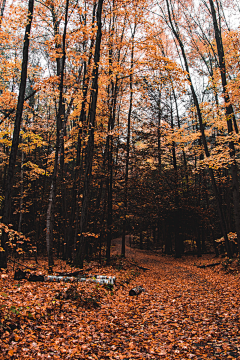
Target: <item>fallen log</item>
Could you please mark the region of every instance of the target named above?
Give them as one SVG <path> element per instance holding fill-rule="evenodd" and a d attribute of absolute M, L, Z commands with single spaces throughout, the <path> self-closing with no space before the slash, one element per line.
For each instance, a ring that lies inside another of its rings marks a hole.
<path fill-rule="evenodd" d="M 145 292 L 145 290 L 142 286 L 138 286 L 134 288 L 129 291 L 129 295 L 131 296 L 135 296 L 141 294 L 139 293 Z"/>
<path fill-rule="evenodd" d="M 107 284 L 114 285 L 116 278 L 116 277 L 107 276 L 99 275 L 93 275 L 95 276 L 88 275 L 92 278 L 91 279 L 90 281 L 95 282 L 101 284 Z M 88 282 L 88 279 L 87 280 Z"/>
<path fill-rule="evenodd" d="M 14 280 L 19 280 L 26 279 L 27 277 L 27 272 L 25 271 L 23 271 L 19 268 L 15 271 L 14 276 Z"/>
<path fill-rule="evenodd" d="M 28 278 L 28 281 L 34 282 L 38 282 L 38 281 L 42 282 L 45 281 L 44 276 L 42 275 L 30 274 Z"/>
<path fill-rule="evenodd" d="M 197 265 L 198 268 L 200 268 L 213 267 L 218 265 L 222 263 L 220 262 L 216 262 L 218 263 L 213 263 L 205 265 Z"/>
<path fill-rule="evenodd" d="M 138 268 L 143 270 L 144 271 L 149 271 L 150 269 L 140 266 L 137 265 Z"/>
<path fill-rule="evenodd" d="M 67 282 L 74 282 L 79 280 L 76 277 L 72 276 L 67 276 L 51 275 L 46 275 L 48 276 L 44 276 L 44 280 L 42 281 L 49 282 L 62 282 L 60 281 Z"/>
<path fill-rule="evenodd" d="M 44 276 L 42 275 L 31 274 L 31 273 L 27 271 L 23 271 L 19 268 L 15 271 L 14 276 L 14 280 L 18 280 L 27 279 L 28 281 L 35 282 L 40 281 L 44 281 Z"/>
<path fill-rule="evenodd" d="M 115 283 L 116 277 L 107 276 L 99 275 L 90 275 L 87 277 L 71 276 L 49 275 L 39 275 L 28 273 L 30 272 L 22 271 L 21 269 L 17 269 L 15 272 L 14 276 L 14 280 L 18 280 L 27 279 L 28 281 L 35 282 L 39 281 L 42 282 L 78 282 L 78 281 L 83 282 L 93 282 L 101 284 L 101 285 L 106 284 L 114 285 Z"/>
<path fill-rule="evenodd" d="M 78 270 L 80 271 L 75 271 L 70 273 L 66 272 L 57 272 L 58 277 L 59 276 L 63 276 L 76 277 L 80 275 L 83 271 L 84 270 Z"/>
<path fill-rule="evenodd" d="M 144 271 L 148 271 L 151 269 L 147 268 L 146 268 L 142 266 L 136 264 L 136 263 L 132 263 L 130 264 Z"/>

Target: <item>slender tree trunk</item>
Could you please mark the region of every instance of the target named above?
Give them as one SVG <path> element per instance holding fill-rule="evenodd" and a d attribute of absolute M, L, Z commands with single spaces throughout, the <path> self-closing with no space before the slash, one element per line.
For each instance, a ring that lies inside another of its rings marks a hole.
<path fill-rule="evenodd" d="M 53 172 L 48 205 L 47 213 L 46 228 L 46 239 L 48 258 L 48 264 L 50 268 L 54 264 L 53 257 L 53 237 L 54 215 L 54 211 L 56 199 L 56 183 L 57 179 L 58 165 L 60 158 L 60 154 L 61 148 L 63 141 L 63 128 L 62 124 L 64 115 L 63 92 L 63 87 L 64 71 L 66 55 L 65 47 L 66 39 L 66 34 L 68 18 L 68 14 L 69 0 L 66 0 L 65 14 L 64 31 L 63 36 L 62 57 L 61 62 L 57 60 L 57 65 L 61 68 L 57 70 L 58 74 L 60 71 L 59 96 L 58 109 L 56 122 L 57 123 L 56 146 L 54 168 Z M 56 24 L 56 19 L 54 23 Z"/>
<path fill-rule="evenodd" d="M 1 15 L 0 22 L 0 27 L 1 29 L 2 21 L 2 20 L 4 13 L 6 2 L 6 0 L 3 0 L 2 3 L 1 8 L 1 12 L 0 17 Z"/>
<path fill-rule="evenodd" d="M 112 236 L 112 217 L 113 208 L 112 210 L 113 194 L 113 177 L 114 163 L 116 164 L 118 161 L 118 144 L 116 151 L 115 163 L 113 156 L 113 136 L 108 134 L 106 142 L 106 151 L 104 155 L 103 170 L 105 165 L 105 157 L 107 154 L 108 166 L 108 174 L 106 184 L 107 189 L 108 193 L 108 200 L 107 223 L 107 244 L 106 253 L 107 263 L 111 262 L 110 261 L 110 255 Z M 117 74 L 114 84 L 112 77 L 112 61 L 113 51 L 112 40 L 114 35 L 115 29 L 115 17 L 114 13 L 115 5 L 115 1 L 113 0 L 113 15 L 111 28 L 111 32 L 109 48 L 109 77 L 111 80 L 109 87 L 108 85 L 109 107 L 109 113 L 108 132 L 110 132 L 114 129 L 116 117 L 116 108 L 117 100 L 119 89 L 118 82 L 119 80 Z M 119 66 L 120 62 L 121 47 L 118 48 L 117 55 L 117 63 Z M 124 25 L 122 32 L 120 40 L 120 45 L 122 42 L 125 29 Z M 100 190 L 99 196 L 101 195 L 103 183 L 103 176 L 101 181 Z M 119 123 L 119 111 L 118 109 L 118 125 Z M 98 204 L 100 201 L 100 197 L 98 198 Z M 126 17 L 124 23 L 125 26 Z M 116 143 L 119 144 L 119 141 Z"/>
<path fill-rule="evenodd" d="M 216 43 L 217 45 L 218 56 L 219 62 L 219 66 L 223 91 L 223 95 L 225 103 L 226 120 L 227 120 L 228 133 L 230 136 L 233 132 L 233 124 L 236 133 L 238 133 L 238 129 L 236 119 L 234 113 L 233 107 L 230 101 L 229 95 L 227 89 L 227 84 L 226 71 L 225 58 L 220 27 L 217 21 L 216 11 L 215 9 L 213 0 L 209 0 L 213 22 Z M 232 186 L 233 198 L 234 210 L 235 226 L 237 234 L 238 250 L 240 255 L 240 199 L 239 192 L 238 173 L 238 169 L 235 157 L 235 149 L 234 142 L 230 140 L 229 145 L 230 151 L 230 155 L 232 159 L 231 167 L 232 179 Z"/>
<path fill-rule="evenodd" d="M 181 126 L 180 123 L 180 119 L 178 107 L 176 95 L 175 90 L 172 82 L 172 87 L 174 100 L 175 104 L 177 119 L 178 127 L 180 130 Z M 183 156 L 183 160 L 185 172 L 186 183 L 187 187 L 187 193 L 189 190 L 188 179 L 187 166 L 187 162 L 186 155 L 184 150 L 182 150 Z"/>
<path fill-rule="evenodd" d="M 83 158 L 81 162 L 82 142 L 82 126 L 80 126 L 79 130 L 78 135 L 77 154 L 75 167 L 74 171 L 74 175 L 72 193 L 72 200 L 71 215 L 69 223 L 66 246 L 66 251 L 64 252 L 64 256 L 67 260 L 72 259 L 72 239 L 73 237 L 75 241 L 73 241 L 74 248 L 73 255 L 75 259 L 76 251 L 76 242 L 77 236 L 73 236 L 74 230 L 74 226 L 76 231 L 77 231 L 78 227 L 78 202 L 77 204 L 79 194 L 79 190 L 78 188 L 80 181 L 82 170 L 83 162 Z"/>
<path fill-rule="evenodd" d="M 18 232 L 21 232 L 22 225 L 23 211 L 23 188 L 24 174 L 23 169 L 24 153 L 22 149 L 21 162 L 21 171 L 20 169 L 21 174 L 20 175 L 21 179 L 20 184 L 20 202 L 19 217 L 18 228 Z"/>
<path fill-rule="evenodd" d="M 76 254 L 76 244 L 78 228 L 79 218 L 78 213 L 78 206 L 77 201 L 79 193 L 79 188 L 80 180 L 82 172 L 83 164 L 83 156 L 81 162 L 83 128 L 86 124 L 86 118 L 87 96 L 89 90 L 90 78 L 88 74 L 88 69 L 90 66 L 93 54 L 94 40 L 94 36 L 92 36 L 90 45 L 88 58 L 88 62 L 85 61 L 83 67 L 83 100 L 81 104 L 81 110 L 79 119 L 78 132 L 77 154 L 74 172 L 74 175 L 72 191 L 71 212 L 67 237 L 66 245 L 66 259 L 72 259 L 72 244 L 74 247 L 73 256 L 75 262 Z M 95 24 L 96 11 L 97 3 L 95 2 L 93 6 L 92 19 L 92 29 L 94 28 Z M 73 245 L 72 243 L 72 237 L 73 238 Z"/>
<path fill-rule="evenodd" d="M 90 189 L 92 173 L 92 167 L 94 144 L 94 133 L 95 127 L 96 109 L 98 93 L 98 75 L 99 71 L 100 51 L 102 33 L 101 24 L 102 10 L 103 0 L 98 0 L 97 19 L 97 31 L 95 47 L 94 61 L 94 65 L 92 77 L 93 81 L 92 80 L 91 100 L 89 108 L 89 134 L 88 141 L 86 149 L 85 164 L 86 164 L 85 169 L 82 206 L 80 224 L 80 241 L 78 253 L 75 260 L 75 263 L 82 267 L 83 263 L 85 247 L 86 242 L 85 237 L 81 234 L 85 231 L 87 224 L 87 219 Z"/>
<path fill-rule="evenodd" d="M 227 227 L 230 233 L 233 228 L 233 223 L 231 207 L 232 201 L 232 193 L 231 188 L 230 188 L 227 186 L 225 186 L 224 197 L 226 205 L 226 211 Z M 224 169 L 224 176 L 226 177 L 227 181 L 228 183 L 229 181 L 229 173 L 228 169 Z"/>
<path fill-rule="evenodd" d="M 161 120 L 162 116 L 161 101 L 161 91 L 160 89 L 159 96 L 158 113 L 158 121 L 157 134 L 158 152 L 158 164 L 159 174 L 161 174 L 162 169 L 162 165 L 161 148 Z"/>
<path fill-rule="evenodd" d="M 175 184 L 174 188 L 175 208 L 175 218 L 174 222 L 175 238 L 175 255 L 177 258 L 181 257 L 182 253 L 183 247 L 181 243 L 180 232 L 180 222 L 179 215 L 180 217 L 179 208 L 179 204 L 178 183 L 178 172 L 176 154 L 175 142 L 173 140 L 172 145 L 172 156 L 173 160 L 174 176 L 174 180 Z M 172 101 L 171 104 L 170 114 L 171 118 L 171 126 L 172 132 L 174 129 L 173 114 L 172 103 Z M 170 101 L 171 101 L 171 97 L 170 96 Z"/>
<path fill-rule="evenodd" d="M 114 16 L 110 20 L 111 31 L 109 47 L 109 78 L 111 79 L 110 83 L 108 87 L 108 104 L 109 112 L 108 131 L 106 151 L 107 151 L 108 166 L 107 185 L 108 197 L 107 220 L 107 242 L 106 253 L 107 263 L 110 263 L 110 255 L 112 236 L 112 228 L 113 206 L 113 136 L 111 133 L 114 127 L 115 113 L 115 109 L 113 105 L 114 99 L 114 84 L 112 78 L 112 57 L 113 53 L 112 44 L 112 40 L 114 32 L 115 23 Z M 113 10 L 114 8 L 114 0 L 113 1 Z"/>
<path fill-rule="evenodd" d="M 169 0 L 166 0 L 167 7 L 168 11 L 168 16 L 171 28 L 174 35 L 180 47 L 184 62 L 186 72 L 194 102 L 197 112 L 198 119 L 200 127 L 202 141 L 204 148 L 204 150 L 206 157 L 209 157 L 210 155 L 205 134 L 204 127 L 201 110 L 199 104 L 193 84 L 191 78 L 187 59 L 184 46 L 182 41 L 178 29 L 174 25 L 174 21 L 170 11 Z M 225 242 L 227 252 L 229 257 L 232 257 L 230 246 L 227 234 L 226 223 L 224 216 L 220 197 L 218 191 L 214 174 L 213 169 L 209 167 L 209 172 L 217 205 L 217 208 L 220 220 L 221 227 Z"/>
<path fill-rule="evenodd" d="M 143 234 L 141 230 L 140 235 L 140 248 L 142 251 L 143 247 Z"/>
<path fill-rule="evenodd" d="M 196 233 L 195 238 L 196 236 L 197 252 L 197 256 L 200 257 L 202 256 L 201 247 L 200 232 L 200 225 L 198 222 L 196 228 Z"/>
<path fill-rule="evenodd" d="M 130 80 L 129 78 L 130 84 L 129 83 L 130 91 L 130 99 L 129 104 L 128 119 L 127 138 L 126 157 L 125 178 L 124 199 L 124 218 L 123 223 L 122 242 L 122 248 L 121 253 L 122 257 L 125 257 L 125 242 L 126 224 L 126 220 L 128 208 L 128 190 L 129 166 L 130 144 L 131 123 L 131 119 L 133 102 L 133 76 L 134 54 L 134 40 L 136 28 L 136 22 L 134 25 L 134 29 L 132 35 L 132 44 L 131 55 L 130 76 Z"/>
<path fill-rule="evenodd" d="M 2 220 L 4 224 L 9 224 L 11 217 L 11 208 L 12 192 L 14 176 L 14 172 L 19 142 L 19 137 L 22 118 L 23 109 L 26 86 L 29 51 L 29 39 L 31 30 L 32 20 L 34 5 L 34 0 L 29 0 L 28 7 L 28 22 L 26 26 L 24 41 L 23 51 L 23 55 L 20 86 L 18 98 L 17 108 L 14 126 L 14 130 L 13 134 L 11 151 L 9 161 L 7 180 L 5 195 L 3 215 L 3 219 Z M 7 268 L 7 241 L 8 237 L 7 233 L 3 232 L 1 242 L 1 246 L 4 251 L 0 251 L 0 268 Z"/>
<path fill-rule="evenodd" d="M 64 242 L 65 244 L 67 240 L 67 190 L 65 178 L 65 155 L 64 142 L 64 138 L 66 135 L 66 119 L 64 119 L 63 130 L 63 138 L 61 143 L 60 156 L 60 174 L 61 194 L 61 215 L 60 217 L 62 221 L 61 220 L 61 225 L 59 229 L 60 234 L 58 234 L 59 238 L 63 232 L 63 236 Z M 60 246 L 60 242 L 59 240 L 59 244 Z"/>
<path fill-rule="evenodd" d="M 104 220 L 106 213 L 107 201 L 107 197 L 105 196 L 103 196 L 103 204 L 102 209 L 101 220 L 100 224 L 101 224 L 100 230 L 99 247 L 99 262 L 101 265 L 102 257 L 102 243 L 104 243 L 103 239 L 105 239 L 106 235 L 104 227 Z"/>
<path fill-rule="evenodd" d="M 113 139 L 112 135 L 109 135 L 108 138 L 107 155 L 108 153 L 108 174 L 107 181 L 108 199 L 107 220 L 107 246 L 106 251 L 107 263 L 110 263 L 110 253 L 112 237 L 112 219 L 113 211 L 112 207 L 113 197 L 113 149 Z"/>
<path fill-rule="evenodd" d="M 106 149 L 103 155 L 103 162 L 102 171 L 103 173 L 107 162 L 107 173 L 106 184 L 108 205 L 107 210 L 107 236 L 106 234 L 107 242 L 106 253 L 107 263 L 111 262 L 110 261 L 110 255 L 112 236 L 112 216 L 113 208 L 112 210 L 113 194 L 113 173 L 114 167 L 113 152 L 113 135 L 108 134 L 106 141 L 106 145 L 105 149 Z M 116 104 L 118 92 L 118 79 L 117 76 L 114 84 L 111 80 L 111 92 L 109 86 L 108 94 L 111 99 L 109 106 L 109 111 L 108 132 L 111 132 L 114 128 L 115 124 L 116 112 Z M 99 208 L 103 191 L 103 183 L 104 175 L 102 175 L 101 178 L 100 188 L 96 203 L 96 208 Z M 103 222 L 104 217 L 101 221 Z"/>

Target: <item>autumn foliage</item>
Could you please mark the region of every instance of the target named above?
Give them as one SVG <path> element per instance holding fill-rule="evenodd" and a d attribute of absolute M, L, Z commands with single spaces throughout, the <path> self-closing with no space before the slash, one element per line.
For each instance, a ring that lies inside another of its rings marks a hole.
<path fill-rule="evenodd" d="M 0 0 L 0 240 L 1 298 L 0 317 L 4 358 L 28 358 L 49 356 L 53 358 L 170 358 L 238 358 L 237 299 L 236 295 L 240 248 L 239 141 L 240 92 L 239 51 L 240 39 L 238 2 L 218 0 L 196 1 L 164 0 L 153 3 L 147 0 L 24 0 L 20 1 Z M 116 275 L 118 280 L 115 288 L 97 287 L 92 283 L 83 284 L 31 283 L 26 279 L 19 282 L 12 280 L 17 267 L 40 276 L 72 267 L 78 271 L 85 271 L 91 263 L 96 274 Z M 210 260 L 213 255 L 221 259 L 203 274 L 191 256 Z M 128 298 L 129 289 L 126 285 L 146 287 L 147 291 L 132 299 Z M 112 246 L 115 238 L 120 239 L 117 258 Z M 136 252 L 137 263 L 130 262 Z M 224 274 L 224 269 L 236 275 Z"/>
<path fill-rule="evenodd" d="M 169 256 L 161 257 L 159 255 L 127 247 L 127 260 L 120 258 L 120 238 L 114 244 L 114 263 L 107 267 L 99 267 L 94 261 L 85 267 L 84 271 L 115 275 L 117 279 L 114 288 L 88 283 L 69 284 L 63 283 L 30 283 L 26 280 L 12 281 L 13 274 L 12 270 L 1 275 L 0 305 L 5 304 L 1 308 L 1 354 L 0 359 L 46 359 L 50 357 L 54 359 L 195 359 L 199 358 L 216 359 L 239 359 L 239 272 L 233 265 L 227 267 L 227 272 L 221 264 L 216 267 L 198 268 L 197 266 L 217 262 L 210 256 L 205 255 L 200 261 L 192 256 L 177 260 Z M 129 296 L 129 290 L 140 283 L 145 290 L 138 296 Z M 38 272 L 46 273 L 47 263 L 40 260 Z M 64 262 L 60 261 L 56 264 L 56 271 L 63 271 Z"/>

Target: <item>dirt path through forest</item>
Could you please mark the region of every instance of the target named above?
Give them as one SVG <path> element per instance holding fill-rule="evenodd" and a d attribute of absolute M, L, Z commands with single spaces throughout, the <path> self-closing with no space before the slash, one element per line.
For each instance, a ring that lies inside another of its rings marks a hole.
<path fill-rule="evenodd" d="M 239 275 L 225 274 L 222 270 L 215 268 L 198 269 L 194 263 L 215 261 L 206 256 L 201 259 L 189 257 L 177 260 L 172 257 L 130 248 L 127 237 L 126 256 L 136 261 L 142 266 L 150 270 L 144 271 L 136 267 L 118 270 L 117 285 L 120 276 L 132 278 L 131 282 L 119 285 L 113 292 L 107 290 L 99 308 L 81 308 L 66 300 L 56 307 L 58 300 L 52 300 L 60 286 L 68 286 L 53 283 L 31 284 L 23 281 L 20 286 L 16 283 L 13 288 L 9 289 L 6 283 L 4 291 L 9 301 L 28 301 L 28 308 L 34 316 L 12 335 L 5 335 L 2 339 L 2 353 L 0 359 L 92 359 L 100 360 L 105 359 L 210 359 L 240 359 L 240 336 L 239 323 L 240 313 L 239 309 L 240 299 Z M 136 285 L 141 285 L 147 290 L 138 296 L 130 297 L 129 290 Z M 112 253 L 120 255 L 121 249 L 121 238 L 113 240 Z M 48 304 L 52 304 L 52 311 L 45 319 L 41 314 L 46 314 Z M 116 271 L 113 262 L 112 267 L 106 268 L 106 272 Z"/>
<path fill-rule="evenodd" d="M 122 321 L 129 324 L 129 343 L 136 352 L 136 357 L 152 359 L 158 358 L 173 359 L 240 359 L 240 313 L 239 309 L 240 293 L 240 279 L 239 274 L 235 275 L 227 274 L 217 268 L 197 268 L 196 263 L 206 263 L 219 261 L 206 256 L 202 259 L 187 257 L 178 260 L 171 257 L 156 255 L 151 252 L 130 248 L 127 236 L 126 247 L 126 255 L 133 258 L 141 265 L 151 270 L 144 272 L 135 280 L 133 285 L 141 285 L 146 288 L 146 292 L 133 299 L 125 298 L 129 302 L 124 304 L 121 314 Z M 114 252 L 120 254 L 121 250 L 121 238 L 113 240 L 115 247 Z"/>

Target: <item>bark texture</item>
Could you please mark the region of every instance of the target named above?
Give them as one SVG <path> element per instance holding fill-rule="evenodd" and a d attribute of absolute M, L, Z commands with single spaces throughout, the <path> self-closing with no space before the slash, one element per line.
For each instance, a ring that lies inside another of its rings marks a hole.
<path fill-rule="evenodd" d="M 24 39 L 23 54 L 20 85 L 18 99 L 12 142 L 11 151 L 9 161 L 4 203 L 3 216 L 3 220 L 2 220 L 4 224 L 9 224 L 11 220 L 11 210 L 12 190 L 13 186 L 14 172 L 16 161 L 19 142 L 19 137 L 21 125 L 25 93 L 26 89 L 27 75 L 29 52 L 29 47 L 30 43 L 29 39 L 31 30 L 32 21 L 34 5 L 34 0 L 29 0 L 28 7 L 28 22 L 26 26 Z M 7 244 L 8 235 L 3 231 L 1 242 L 1 247 L 5 250 L 0 252 L 0 268 L 7 268 Z"/>
<path fill-rule="evenodd" d="M 57 124 L 56 145 L 55 156 L 54 168 L 53 172 L 49 198 L 48 204 L 46 224 L 46 242 L 48 258 L 48 264 L 50 268 L 54 264 L 53 257 L 53 238 L 54 216 L 54 210 L 56 198 L 56 186 L 58 167 L 59 162 L 60 158 L 60 152 L 63 142 L 63 124 L 64 114 L 63 91 L 63 87 L 64 71 L 66 55 L 65 48 L 68 14 L 69 0 L 66 0 L 66 2 L 64 28 L 62 47 L 62 58 L 56 58 L 57 66 L 57 75 L 60 76 L 59 91 L 58 109 L 56 122 Z M 58 23 L 55 17 L 54 7 L 52 8 L 52 12 L 54 27 L 55 37 L 58 33 Z"/>
<path fill-rule="evenodd" d="M 98 92 L 98 77 L 100 56 L 100 52 L 102 32 L 102 26 L 101 21 L 103 0 L 99 0 L 98 4 L 97 15 L 97 31 L 95 47 L 94 60 L 94 64 L 92 78 L 93 78 L 92 85 L 91 96 L 91 100 L 89 108 L 89 124 L 88 141 L 86 149 L 85 158 L 85 167 L 84 184 L 83 193 L 82 208 L 80 222 L 80 242 L 78 252 L 75 261 L 75 263 L 81 267 L 83 266 L 83 261 L 85 253 L 86 238 L 81 234 L 85 231 L 87 224 L 87 219 L 90 189 L 92 173 L 92 166 L 94 146 L 94 135 L 95 125 L 96 111 Z"/>
<path fill-rule="evenodd" d="M 178 43 L 181 50 L 182 56 L 184 61 L 185 69 L 187 73 L 187 77 L 189 82 L 192 95 L 195 107 L 196 107 L 199 124 L 201 133 L 201 137 L 204 149 L 205 156 L 209 158 L 210 154 L 207 143 L 201 111 L 198 100 L 192 81 L 189 70 L 189 68 L 184 46 L 183 42 L 182 42 L 178 28 L 175 26 L 173 17 L 171 13 L 169 0 L 166 0 L 169 21 L 170 23 L 171 29 Z M 211 180 L 214 193 L 217 204 L 217 208 L 221 226 L 222 233 L 224 237 L 225 241 L 226 249 L 229 257 L 233 257 L 231 251 L 227 234 L 226 223 L 222 207 L 221 199 L 218 191 L 213 169 L 209 167 L 209 173 Z"/>
<path fill-rule="evenodd" d="M 227 89 L 227 82 L 226 71 L 225 58 L 220 27 L 217 21 L 217 17 L 216 12 L 213 1 L 209 0 L 213 22 L 215 37 L 216 42 L 217 46 L 219 65 L 220 72 L 224 99 L 225 105 L 225 110 L 228 130 L 228 134 L 231 135 L 233 132 L 233 126 L 237 134 L 238 130 L 236 119 L 234 113 L 233 107 L 231 103 Z M 232 159 L 231 167 L 232 181 L 232 192 L 233 196 L 234 212 L 235 226 L 237 234 L 238 250 L 240 255 L 240 199 L 239 192 L 238 173 L 238 169 L 235 157 L 235 150 L 234 141 L 229 142 L 230 155 Z"/>

